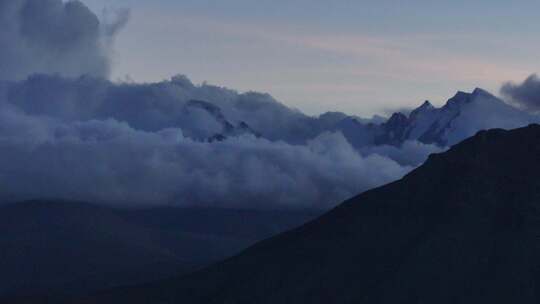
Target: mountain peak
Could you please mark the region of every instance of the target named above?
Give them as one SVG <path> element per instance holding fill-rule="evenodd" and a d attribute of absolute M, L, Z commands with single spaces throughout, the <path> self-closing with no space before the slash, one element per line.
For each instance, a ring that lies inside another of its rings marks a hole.
<path fill-rule="evenodd" d="M 410 113 L 419 112 L 430 110 L 435 108 L 427 99 L 423 104 L 412 112 Z"/>
<path fill-rule="evenodd" d="M 385 124 L 388 128 L 393 129 L 400 128 L 404 128 L 407 126 L 409 119 L 406 115 L 400 112 L 397 112 L 393 114 L 392 115 Z"/>
<path fill-rule="evenodd" d="M 423 104 L 411 112 L 410 116 L 409 117 L 413 118 L 419 114 L 420 113 L 421 113 L 435 109 L 435 108 L 427 99 Z"/>
<path fill-rule="evenodd" d="M 426 100 L 421 106 L 420 108 L 432 108 L 434 107 L 430 102 L 429 100 Z"/>
<path fill-rule="evenodd" d="M 461 107 L 463 105 L 472 101 L 473 93 L 469 93 L 462 91 L 458 91 L 453 97 L 449 99 L 443 108 L 445 109 L 449 109 L 454 110 Z M 474 92 L 478 92 L 476 96 L 480 94 L 480 91 L 475 90 Z"/>
<path fill-rule="evenodd" d="M 404 114 L 400 112 L 397 112 L 393 113 L 391 117 L 390 117 L 388 121 L 391 122 L 402 122 L 406 120 L 407 120 L 407 116 Z"/>
<path fill-rule="evenodd" d="M 454 96 L 454 97 L 451 98 L 465 98 L 471 95 L 472 94 L 464 91 L 458 90 Z"/>
<path fill-rule="evenodd" d="M 493 96 L 492 94 L 485 90 L 481 88 L 477 88 L 479 87 L 475 88 L 473 92 L 472 93 L 473 96 L 485 95 L 486 96 Z"/>

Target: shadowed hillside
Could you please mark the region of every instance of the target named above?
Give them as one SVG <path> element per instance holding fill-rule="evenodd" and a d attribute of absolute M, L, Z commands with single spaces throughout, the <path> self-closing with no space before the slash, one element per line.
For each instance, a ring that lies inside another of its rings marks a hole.
<path fill-rule="evenodd" d="M 480 132 L 442 154 L 432 155 L 426 163 L 398 181 L 364 193 L 346 202 L 320 218 L 299 228 L 259 243 L 239 255 L 197 273 L 148 285 L 102 292 L 90 299 L 73 301 L 77 303 L 323 303 L 537 303 L 540 299 L 540 251 L 538 238 L 540 231 L 540 126 L 532 125 L 525 128 L 508 131 L 498 129 Z"/>
<path fill-rule="evenodd" d="M 175 274 L 188 272 L 236 253 L 255 242 L 300 224 L 316 216 L 316 212 L 282 211 L 259 211 L 212 209 L 197 209 L 166 207 L 132 210 L 111 208 L 79 202 L 65 201 L 30 201 L 0 206 L 0 270 L 0 297 L 7 295 L 30 295 L 47 293 L 74 294 L 121 285 L 141 283 L 164 278 Z"/>

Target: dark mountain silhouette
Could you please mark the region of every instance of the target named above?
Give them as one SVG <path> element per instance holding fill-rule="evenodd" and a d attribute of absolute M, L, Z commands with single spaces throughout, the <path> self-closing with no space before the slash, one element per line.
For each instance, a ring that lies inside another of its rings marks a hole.
<path fill-rule="evenodd" d="M 133 210 L 119 209 L 72 201 L 30 201 L 0 206 L 0 299 L 5 296 L 53 294 L 75 294 L 122 285 L 141 283 L 165 278 L 175 274 L 188 272 L 236 253 L 257 241 L 269 237 L 315 217 L 318 212 L 306 211 L 258 211 L 203 208 L 198 209 L 167 207 Z"/>
<path fill-rule="evenodd" d="M 323 216 L 301 227 L 259 243 L 239 255 L 194 274 L 156 282 L 151 284 L 110 290 L 84 300 L 76 300 L 71 303 L 243 303 L 467 303 L 539 303 L 540 297 L 540 125 L 531 126 L 510 131 L 498 129 L 483 131 L 451 148 L 447 152 L 430 156 L 426 163 L 400 180 L 354 197 Z"/>

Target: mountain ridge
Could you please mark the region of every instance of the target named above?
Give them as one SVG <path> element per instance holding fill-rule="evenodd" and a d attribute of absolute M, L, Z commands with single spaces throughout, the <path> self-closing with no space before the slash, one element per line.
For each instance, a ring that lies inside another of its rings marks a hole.
<path fill-rule="evenodd" d="M 540 253 L 540 245 L 537 237 L 540 233 L 540 182 L 537 176 L 540 169 L 540 125 L 534 125 L 509 131 L 498 129 L 480 132 L 456 145 L 446 152 L 432 155 L 424 164 L 398 181 L 365 192 L 345 202 L 321 217 L 305 225 L 257 244 L 237 256 L 192 275 L 146 285 L 109 291 L 84 300 L 77 300 L 72 303 L 113 303 L 127 300 L 137 303 L 264 303 L 468 303 L 506 302 L 537 303 L 540 287 L 540 264 L 535 257 Z"/>
<path fill-rule="evenodd" d="M 407 115 L 397 112 L 392 115 L 387 122 L 381 124 L 382 132 L 375 140 L 375 145 L 399 145 L 408 140 L 417 140 L 425 144 L 435 144 L 441 146 L 450 146 L 468 137 L 481 130 L 500 127 L 510 129 L 524 126 L 540 120 L 538 116 L 532 115 L 513 107 L 481 88 L 476 88 L 470 93 L 459 91 L 440 108 L 436 108 L 427 101 Z M 509 122 L 505 116 L 511 116 L 515 118 L 515 122 Z M 482 122 L 487 116 L 489 121 Z"/>

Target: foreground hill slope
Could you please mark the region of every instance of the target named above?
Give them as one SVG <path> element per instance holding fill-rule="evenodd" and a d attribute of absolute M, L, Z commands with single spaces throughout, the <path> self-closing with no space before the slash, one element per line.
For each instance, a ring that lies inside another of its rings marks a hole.
<path fill-rule="evenodd" d="M 540 125 L 531 126 L 510 131 L 496 129 L 482 132 L 458 144 L 445 153 L 430 156 L 427 162 L 401 180 L 364 193 L 348 201 L 316 220 L 289 232 L 259 243 L 237 256 L 192 275 L 146 285 L 103 292 L 89 299 L 73 301 L 79 303 L 280 303 L 539 303 L 540 296 Z"/>
<path fill-rule="evenodd" d="M 175 274 L 188 272 L 234 254 L 257 241 L 298 225 L 314 217 L 314 213 L 295 211 L 264 211 L 163 207 L 148 209 L 121 209 L 80 202 L 43 200 L 22 202 L 0 206 L 0 302 L 7 296 L 29 296 L 46 294 L 78 294 L 121 285 L 141 283 L 165 278 Z"/>

